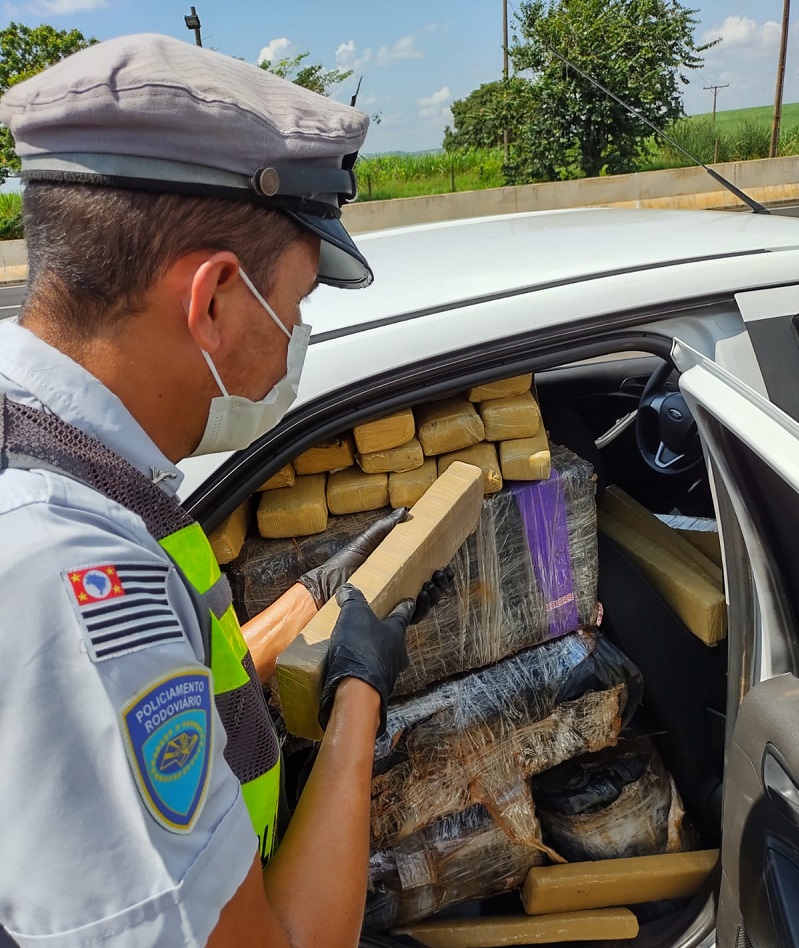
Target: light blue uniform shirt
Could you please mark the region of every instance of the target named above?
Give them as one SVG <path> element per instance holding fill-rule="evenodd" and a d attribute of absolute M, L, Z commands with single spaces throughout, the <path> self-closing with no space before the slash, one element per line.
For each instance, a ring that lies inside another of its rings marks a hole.
<path fill-rule="evenodd" d="M 204 694 L 201 634 L 191 601 L 168 557 L 147 532 L 140 517 L 68 478 L 41 471 L 6 470 L 0 473 L 0 642 L 0 923 L 21 946 L 168 946 L 204 944 L 252 864 L 258 847 L 239 784 L 223 758 L 225 735 L 210 694 Z M 12 321 L 0 322 L 0 390 L 14 400 L 47 409 L 107 445 L 148 476 L 173 475 L 158 482 L 169 494 L 177 490 L 181 478 L 116 396 L 76 363 Z M 178 733 L 182 745 L 170 744 L 166 726 L 183 707 L 190 723 Z M 186 826 L 169 823 L 167 805 L 188 812 Z M 160 739 L 155 745 L 144 743 L 149 733 Z"/>

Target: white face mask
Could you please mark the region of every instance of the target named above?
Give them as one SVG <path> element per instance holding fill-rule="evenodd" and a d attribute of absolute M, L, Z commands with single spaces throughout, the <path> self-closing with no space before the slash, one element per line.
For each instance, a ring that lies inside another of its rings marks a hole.
<path fill-rule="evenodd" d="M 229 395 L 209 354 L 203 350 L 203 355 L 222 394 L 212 400 L 204 434 L 193 456 L 244 449 L 278 424 L 296 398 L 300 377 L 310 338 L 311 327 L 301 323 L 290 333 L 241 268 L 239 275 L 261 305 L 290 340 L 287 353 L 287 373 L 263 399 L 256 402 L 241 396 Z"/>

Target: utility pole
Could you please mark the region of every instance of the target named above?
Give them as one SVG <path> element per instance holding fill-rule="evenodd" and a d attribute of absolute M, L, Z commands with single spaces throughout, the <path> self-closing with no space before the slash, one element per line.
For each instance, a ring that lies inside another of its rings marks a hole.
<path fill-rule="evenodd" d="M 507 82 L 509 75 L 508 33 L 508 0 L 502 0 L 503 4 L 503 80 Z M 506 126 L 503 131 L 504 151 L 504 161 L 507 166 L 509 159 L 509 131 Z"/>
<path fill-rule="evenodd" d="M 780 136 L 785 75 L 790 13 L 790 0 L 784 0 L 784 4 L 780 53 L 778 65 L 773 123 L 770 150 L 770 158 L 777 157 Z"/>
<path fill-rule="evenodd" d="M 716 123 L 717 101 L 718 92 L 723 89 L 729 88 L 729 84 L 722 85 L 713 85 L 704 87 L 704 91 L 713 91 L 713 105 L 712 120 L 714 127 Z"/>
<path fill-rule="evenodd" d="M 196 12 L 196 8 L 192 5 L 190 15 L 185 15 L 184 20 L 187 28 L 195 33 L 196 46 L 202 47 L 201 30 L 201 24 L 200 19 Z"/>

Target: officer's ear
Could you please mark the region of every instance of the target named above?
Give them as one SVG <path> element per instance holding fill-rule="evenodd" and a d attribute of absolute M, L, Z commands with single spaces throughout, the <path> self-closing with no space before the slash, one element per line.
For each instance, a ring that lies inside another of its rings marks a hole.
<path fill-rule="evenodd" d="M 239 259 L 234 253 L 227 251 L 220 251 L 205 259 L 196 270 L 191 280 L 190 295 L 187 307 L 187 327 L 199 347 L 212 355 L 221 345 L 222 323 L 224 315 L 230 311 L 233 294 L 241 289 L 238 274 L 240 264 Z"/>

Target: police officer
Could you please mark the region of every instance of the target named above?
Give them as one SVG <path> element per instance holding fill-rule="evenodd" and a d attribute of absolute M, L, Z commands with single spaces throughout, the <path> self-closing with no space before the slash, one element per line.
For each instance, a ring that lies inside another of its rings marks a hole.
<path fill-rule="evenodd" d="M 174 499 L 182 477 L 175 464 L 186 456 L 244 448 L 275 425 L 294 399 L 310 331 L 300 320 L 300 302 L 321 282 L 354 289 L 371 283 L 372 271 L 340 222 L 340 205 L 356 194 L 351 166 L 366 134 L 367 117 L 246 64 L 164 37 L 148 35 L 116 39 L 84 50 L 12 89 L 0 104 L 0 120 L 14 132 L 22 164 L 30 284 L 19 322 L 0 326 L 0 574 L 3 590 L 0 737 L 0 922 L 17 944 L 41 946 L 144 945 L 354 945 L 360 928 L 366 886 L 372 746 L 405 655 L 404 632 L 414 604 L 402 602 L 387 620 L 379 622 L 356 589 L 342 584 L 370 543 L 305 578 L 289 595 L 308 614 L 336 590 L 342 610 L 332 638 L 319 720 L 327 727 L 312 773 L 280 846 L 276 848 L 281 763 L 257 678 L 272 658 L 249 654 L 206 539 Z M 256 621 L 250 640 L 270 639 Z"/>

